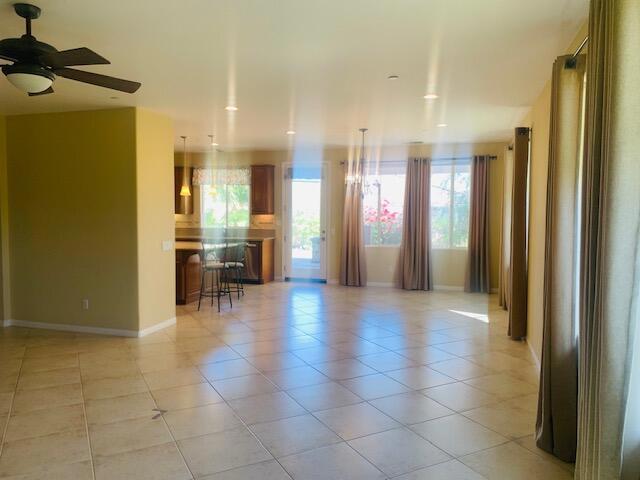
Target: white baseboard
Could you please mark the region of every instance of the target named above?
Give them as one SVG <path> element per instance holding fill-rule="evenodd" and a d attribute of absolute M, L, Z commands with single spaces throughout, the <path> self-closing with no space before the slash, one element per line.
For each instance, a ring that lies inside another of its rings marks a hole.
<path fill-rule="evenodd" d="M 367 282 L 367 286 L 378 287 L 392 287 L 394 286 L 392 282 Z"/>
<path fill-rule="evenodd" d="M 535 361 L 538 371 L 540 371 L 541 367 L 541 363 L 539 358 L 535 351 L 529 342 L 527 338 L 524 339 L 524 340 L 528 347 Z"/>
<path fill-rule="evenodd" d="M 439 285 L 434 285 L 434 290 L 447 291 L 453 291 L 460 292 L 464 291 L 464 287 L 459 286 Z"/>
<path fill-rule="evenodd" d="M 143 337 L 147 335 L 151 334 L 176 324 L 176 316 L 159 323 L 138 331 L 137 334 L 138 337 Z"/>
<path fill-rule="evenodd" d="M 3 322 L 4 327 L 16 326 L 17 327 L 73 332 L 126 337 L 142 337 L 150 334 L 175 324 L 177 319 L 174 317 L 165 321 L 142 330 L 133 330 L 117 329 L 79 325 L 59 324 L 52 323 L 38 322 L 10 319 Z"/>

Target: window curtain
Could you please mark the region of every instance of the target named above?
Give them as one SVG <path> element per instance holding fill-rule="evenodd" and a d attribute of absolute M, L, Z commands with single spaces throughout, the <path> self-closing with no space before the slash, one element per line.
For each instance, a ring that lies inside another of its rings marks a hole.
<path fill-rule="evenodd" d="M 348 286 L 366 286 L 367 280 L 367 273 L 364 241 L 363 208 L 363 200 L 364 162 L 360 159 L 348 162 L 346 170 L 345 186 L 345 193 L 343 214 L 342 244 L 340 270 L 340 284 Z"/>
<path fill-rule="evenodd" d="M 401 242 L 397 276 L 397 283 L 400 288 L 408 290 L 433 290 L 431 256 L 430 211 L 430 194 L 431 160 L 427 158 L 411 158 L 408 162 L 406 172 L 402 238 Z"/>
<path fill-rule="evenodd" d="M 575 269 L 578 243 L 577 224 L 580 160 L 582 153 L 582 107 L 585 66 L 585 59 L 583 54 L 576 59 L 575 66 L 564 67 L 570 56 L 559 57 L 553 65 L 547 193 L 543 309 L 543 336 L 540 383 L 536 429 L 536 445 L 566 462 L 575 462 L 577 427 L 577 389 L 578 363 L 575 314 L 577 269 Z"/>
<path fill-rule="evenodd" d="M 465 291 L 490 293 L 489 232 L 489 178 L 490 156 L 474 156 L 471 161 L 470 215 L 469 220 L 469 235 L 465 281 Z"/>
<path fill-rule="evenodd" d="M 499 305 L 505 310 L 509 309 L 508 301 L 510 297 L 508 287 L 509 283 L 510 259 L 510 247 L 512 198 L 513 178 L 513 147 L 511 146 L 505 150 L 504 159 L 504 169 L 502 191 L 502 225 L 500 241 L 499 284 L 499 290 L 498 295 Z"/>
<path fill-rule="evenodd" d="M 528 246 L 528 177 L 530 129 L 526 127 L 517 127 L 515 131 L 513 165 L 512 203 L 511 218 L 509 283 L 508 288 L 509 296 L 508 303 L 509 307 L 508 311 L 509 315 L 508 334 L 513 340 L 522 340 L 527 334 L 527 306 L 528 272 L 527 268 Z"/>
<path fill-rule="evenodd" d="M 640 406 L 627 402 L 632 368 L 637 365 L 640 352 L 634 351 L 633 342 L 637 327 L 640 295 L 640 56 L 637 52 L 640 41 L 640 2 L 636 0 L 591 0 L 589 23 L 589 47 L 587 58 L 586 130 L 583 178 L 581 283 L 579 352 L 578 445 L 576 464 L 576 478 L 580 480 L 603 479 L 638 479 L 638 438 L 630 435 L 637 425 L 629 424 Z"/>

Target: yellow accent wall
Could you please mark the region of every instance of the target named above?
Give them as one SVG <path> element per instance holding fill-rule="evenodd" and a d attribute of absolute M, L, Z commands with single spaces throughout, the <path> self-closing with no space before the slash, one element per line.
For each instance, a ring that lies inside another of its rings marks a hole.
<path fill-rule="evenodd" d="M 0 115 L 0 327 L 4 320 L 10 319 L 9 262 L 8 223 L 8 195 L 6 141 L 6 118 Z"/>
<path fill-rule="evenodd" d="M 9 218 L 11 308 L 12 320 L 136 331 L 175 316 L 173 251 L 162 252 L 162 240 L 173 240 L 172 173 L 172 151 L 173 135 L 168 120 L 134 108 L 11 116 L 6 120 Z M 89 299 L 89 309 L 82 309 L 82 299 Z"/>
<path fill-rule="evenodd" d="M 171 121 L 166 117 L 146 110 L 136 109 L 136 155 L 137 235 L 139 328 L 143 329 L 175 317 L 175 259 L 173 245 L 175 232 L 173 211 L 174 203 L 173 127 Z M 165 240 L 171 241 L 171 250 L 163 251 L 161 243 Z"/>

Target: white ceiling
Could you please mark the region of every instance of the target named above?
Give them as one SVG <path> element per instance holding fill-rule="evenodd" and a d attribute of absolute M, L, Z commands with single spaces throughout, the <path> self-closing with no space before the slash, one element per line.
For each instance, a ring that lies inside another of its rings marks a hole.
<path fill-rule="evenodd" d="M 134 96 L 60 78 L 54 83 L 55 95 L 28 98 L 0 77 L 0 113 L 9 114 L 72 110 L 137 105 L 170 115 L 175 123 L 176 135 L 188 135 L 189 150 L 207 150 L 209 133 L 214 133 L 221 149 L 281 148 L 293 145 L 348 145 L 356 141 L 359 127 L 370 128 L 369 141 L 375 144 L 499 141 L 507 139 L 549 78 L 552 60 L 564 51 L 587 18 L 588 0 L 108 0 L 34 0 L 44 13 L 32 26 L 36 37 L 62 50 L 86 45 L 110 60 L 113 65 L 85 67 L 89 70 L 142 82 L 142 87 Z M 0 37 L 15 37 L 24 33 L 24 22 L 12 12 L 12 1 L 0 0 Z M 422 95 L 435 91 L 441 98 L 427 102 Z M 223 110 L 231 102 L 240 109 L 233 114 Z M 295 129 L 296 136 L 284 135 L 287 129 Z M 387 80 L 391 74 L 400 75 L 398 80 Z M 437 128 L 437 123 L 448 123 L 448 128 Z"/>

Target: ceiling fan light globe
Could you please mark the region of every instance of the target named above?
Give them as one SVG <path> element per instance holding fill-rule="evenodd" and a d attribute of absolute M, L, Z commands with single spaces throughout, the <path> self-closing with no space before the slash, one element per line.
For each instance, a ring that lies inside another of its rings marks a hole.
<path fill-rule="evenodd" d="M 13 73 L 11 74 L 7 74 L 7 78 L 11 84 L 15 86 L 18 89 L 25 93 L 39 93 L 50 88 L 53 82 L 50 78 L 36 74 L 22 73 Z"/>

